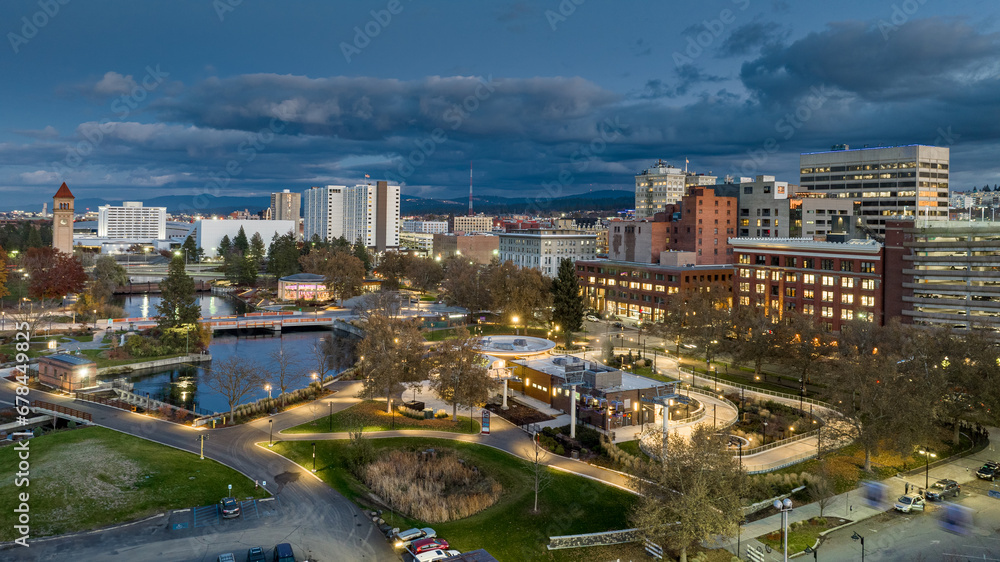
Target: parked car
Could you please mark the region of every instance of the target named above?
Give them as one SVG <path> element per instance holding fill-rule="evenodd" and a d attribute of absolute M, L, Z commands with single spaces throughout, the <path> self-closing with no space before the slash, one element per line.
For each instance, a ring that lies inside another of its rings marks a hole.
<path fill-rule="evenodd" d="M 1000 472 L 1000 463 L 992 461 L 987 461 L 977 472 L 977 477 L 985 480 L 994 481 Z"/>
<path fill-rule="evenodd" d="M 899 498 L 894 505 L 894 508 L 899 511 L 905 513 L 909 513 L 913 511 L 923 511 L 925 506 L 923 497 L 917 494 L 907 494 Z"/>
<path fill-rule="evenodd" d="M 928 501 L 940 501 L 949 496 L 956 497 L 960 496 L 961 487 L 956 481 L 949 479 L 941 479 L 936 482 L 925 492 L 925 496 Z"/>
<path fill-rule="evenodd" d="M 234 518 L 240 516 L 241 510 L 239 502 L 235 498 L 227 497 L 220 500 L 220 508 L 223 518 Z"/>
<path fill-rule="evenodd" d="M 409 547 L 409 551 L 414 554 L 418 554 L 424 552 L 434 550 L 443 550 L 448 549 L 449 545 L 446 540 L 439 538 L 423 538 L 413 542 Z"/>
<path fill-rule="evenodd" d="M 436 532 L 431 528 L 426 528 L 418 529 L 414 528 L 394 533 L 393 538 L 395 548 L 405 548 L 410 546 L 414 541 L 425 538 L 432 538 L 436 537 Z"/>
<path fill-rule="evenodd" d="M 586 318 L 589 321 L 594 322 L 598 322 L 599 320 L 599 318 L 594 315 L 587 315 Z"/>
<path fill-rule="evenodd" d="M 436 562 L 461 554 L 458 550 L 442 550 L 438 549 L 424 552 L 406 557 L 407 560 L 413 562 Z"/>
<path fill-rule="evenodd" d="M 218 556 L 217 562 L 235 562 L 235 556 L 231 553 L 225 553 Z"/>
<path fill-rule="evenodd" d="M 275 546 L 273 550 L 273 562 L 297 562 L 291 546 L 289 543 L 282 543 Z"/>
<path fill-rule="evenodd" d="M 613 328 L 619 329 L 623 329 L 624 327 L 624 325 L 620 322 L 614 322 L 612 325 Z"/>

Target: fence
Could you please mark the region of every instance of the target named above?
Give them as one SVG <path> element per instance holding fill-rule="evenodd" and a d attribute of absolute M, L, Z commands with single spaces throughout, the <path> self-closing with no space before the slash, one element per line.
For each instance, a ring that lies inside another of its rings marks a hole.
<path fill-rule="evenodd" d="M 830 406 L 824 402 L 811 398 L 805 397 L 798 395 L 763 389 L 738 383 L 722 380 L 717 381 L 713 378 L 708 377 L 703 374 L 687 369 L 683 369 L 679 370 L 689 376 L 694 376 L 710 382 L 719 386 L 725 386 L 729 387 L 790 400 L 799 401 L 826 408 Z"/>
<path fill-rule="evenodd" d="M 63 414 L 69 417 L 74 417 L 92 424 L 92 416 L 90 413 L 47 402 L 37 400 L 31 401 L 31 407 L 51 412 Z"/>
<path fill-rule="evenodd" d="M 105 398 L 83 393 L 74 393 L 74 399 L 77 400 L 90 402 L 104 405 L 129 411 L 133 411 L 135 410 L 134 406 L 116 398 Z"/>

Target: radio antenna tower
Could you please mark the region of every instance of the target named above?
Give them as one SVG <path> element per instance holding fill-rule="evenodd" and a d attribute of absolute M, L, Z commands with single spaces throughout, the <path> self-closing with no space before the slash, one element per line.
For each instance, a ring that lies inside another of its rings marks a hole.
<path fill-rule="evenodd" d="M 473 217 L 473 172 L 472 163 L 470 160 L 470 181 L 469 198 L 469 202 L 468 215 Z"/>

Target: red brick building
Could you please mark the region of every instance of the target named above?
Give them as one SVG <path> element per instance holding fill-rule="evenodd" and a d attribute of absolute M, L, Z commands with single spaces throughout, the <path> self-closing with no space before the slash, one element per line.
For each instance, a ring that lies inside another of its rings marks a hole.
<path fill-rule="evenodd" d="M 797 310 L 813 316 L 824 324 L 828 330 L 838 332 L 844 323 L 853 319 L 861 319 L 880 323 L 884 322 L 883 272 L 884 265 L 882 244 L 872 240 L 851 240 L 843 242 L 822 242 L 799 238 L 775 239 L 751 239 L 731 239 L 736 259 L 733 292 L 734 306 L 766 306 L 772 313 L 782 315 L 787 310 Z"/>
<path fill-rule="evenodd" d="M 607 260 L 582 260 L 576 262 L 576 272 L 585 300 L 589 306 L 604 313 L 646 321 L 655 321 L 662 318 L 667 296 L 671 294 L 698 291 L 720 291 L 730 298 L 733 285 L 733 267 L 729 265 L 687 265 L 681 264 L 672 266 Z"/>
<path fill-rule="evenodd" d="M 666 206 L 666 218 L 671 222 L 667 243 L 667 250 L 694 252 L 697 265 L 719 265 L 732 263 L 733 248 L 728 241 L 730 237 L 736 235 L 738 204 L 737 197 L 717 196 L 714 187 L 689 187 L 689 193 L 683 197 L 681 203 Z"/>
<path fill-rule="evenodd" d="M 39 381 L 48 386 L 71 392 L 96 385 L 96 363 L 92 360 L 85 357 L 66 354 L 56 354 L 39 358 L 38 365 Z"/>

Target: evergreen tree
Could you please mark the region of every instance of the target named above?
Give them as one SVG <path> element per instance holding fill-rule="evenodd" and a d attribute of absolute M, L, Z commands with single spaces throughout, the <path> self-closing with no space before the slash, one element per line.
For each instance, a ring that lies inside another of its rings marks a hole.
<path fill-rule="evenodd" d="M 160 282 L 161 296 L 161 302 L 157 306 L 158 317 L 157 322 L 161 330 L 183 326 L 189 324 L 196 324 L 201 315 L 200 308 L 195 300 L 195 282 L 186 272 L 183 257 L 177 256 L 172 259 L 168 267 L 168 275 Z"/>
<path fill-rule="evenodd" d="M 26 222 L 27 230 L 25 240 L 26 249 L 31 248 L 45 247 L 39 230 L 29 223 Z"/>
<path fill-rule="evenodd" d="M 243 227 L 241 226 L 236 237 L 233 241 L 233 245 L 234 249 L 244 256 L 248 253 L 250 246 L 248 238 Z"/>
<path fill-rule="evenodd" d="M 582 329 L 582 323 L 585 307 L 576 275 L 574 262 L 569 259 L 561 259 L 557 276 L 552 285 L 553 303 L 553 320 L 560 328 L 566 339 L 567 345 L 572 339 L 572 333 Z"/>
<path fill-rule="evenodd" d="M 354 244 L 353 251 L 353 255 L 361 261 L 365 269 L 366 274 L 372 272 L 372 260 L 371 255 L 360 239 Z"/>
<path fill-rule="evenodd" d="M 267 261 L 267 271 L 277 278 L 295 274 L 299 272 L 299 251 L 293 234 L 290 232 L 280 236 L 275 235 L 268 250 Z"/>
<path fill-rule="evenodd" d="M 266 248 L 262 237 L 259 232 L 251 237 L 249 250 L 247 256 L 251 261 L 254 266 L 255 270 L 259 271 L 264 262 L 266 254 Z"/>
<path fill-rule="evenodd" d="M 218 256 L 224 258 L 229 252 L 232 247 L 232 243 L 228 235 L 224 235 L 224 236 L 220 242 L 218 250 Z"/>
<path fill-rule="evenodd" d="M 189 262 L 200 262 L 203 250 L 196 245 L 193 235 L 189 235 L 185 240 L 182 246 L 182 250 L 185 254 Z"/>

